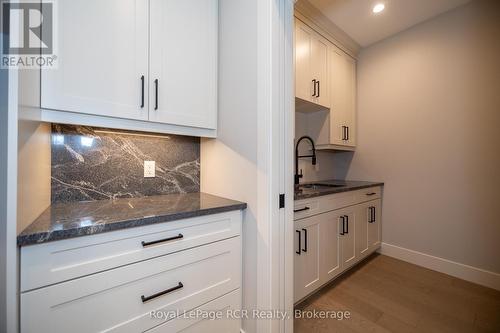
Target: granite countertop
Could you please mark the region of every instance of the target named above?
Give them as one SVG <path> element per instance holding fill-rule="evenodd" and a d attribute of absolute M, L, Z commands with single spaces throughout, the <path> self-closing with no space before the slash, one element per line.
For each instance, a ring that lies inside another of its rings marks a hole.
<path fill-rule="evenodd" d="M 135 227 L 224 212 L 243 209 L 247 207 L 246 203 L 227 199 L 204 193 L 189 193 L 185 194 L 177 194 L 161 195 L 138 198 L 125 198 L 110 200 L 87 201 L 53 204 L 47 209 L 17 237 L 17 245 L 23 246 L 76 237 L 96 234 L 104 232 Z"/>
<path fill-rule="evenodd" d="M 340 185 L 336 187 L 328 187 L 313 189 L 307 189 L 305 188 L 301 190 L 295 189 L 294 200 L 298 200 L 316 197 L 326 195 L 344 192 L 357 190 L 377 186 L 383 186 L 385 183 L 381 182 L 357 181 L 345 180 L 326 180 L 322 181 L 316 181 L 303 184 L 319 184 L 317 183 L 325 184 Z"/>

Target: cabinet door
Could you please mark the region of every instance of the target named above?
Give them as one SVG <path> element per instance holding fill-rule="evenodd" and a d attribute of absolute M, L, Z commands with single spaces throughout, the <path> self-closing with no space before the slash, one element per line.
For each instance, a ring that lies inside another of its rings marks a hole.
<path fill-rule="evenodd" d="M 356 109 L 355 105 L 356 93 L 356 65 L 355 60 L 336 47 L 330 45 L 329 52 L 329 75 L 330 107 L 330 143 L 345 146 L 355 146 L 356 142 Z"/>
<path fill-rule="evenodd" d="M 371 201 L 369 206 L 371 211 L 369 214 L 368 233 L 368 243 L 370 250 L 376 249 L 380 246 L 381 240 L 381 220 L 382 216 L 381 211 L 381 200 L 379 199 L 377 200 Z"/>
<path fill-rule="evenodd" d="M 370 204 L 366 203 L 355 206 L 357 207 L 355 214 L 356 216 L 355 224 L 356 222 L 356 234 L 355 238 L 356 246 L 356 253 L 359 258 L 367 254 L 369 249 L 368 236 L 368 226 L 370 219 L 371 213 Z"/>
<path fill-rule="evenodd" d="M 356 146 L 356 65 L 355 60 L 350 57 L 346 55 L 344 58 L 345 70 L 345 102 L 344 121 L 347 128 L 347 139 L 345 144 L 349 146 Z"/>
<path fill-rule="evenodd" d="M 311 101 L 313 94 L 311 59 L 311 43 L 313 31 L 297 19 L 295 21 L 295 45 L 294 49 L 295 55 L 295 96 L 306 101 Z"/>
<path fill-rule="evenodd" d="M 311 40 L 311 59 L 312 79 L 316 86 L 316 88 L 312 90 L 317 94 L 312 98 L 312 102 L 328 108 L 330 104 L 328 84 L 328 68 L 327 64 L 328 50 L 328 42 L 319 36 L 315 34 Z"/>
<path fill-rule="evenodd" d="M 148 74 L 148 0 L 73 0 L 69 1 L 58 1 L 56 17 L 59 26 L 58 69 L 41 69 L 41 104 L 43 108 L 115 117 L 146 120 L 148 116 L 147 90 Z"/>
<path fill-rule="evenodd" d="M 296 230 L 295 231 L 295 247 L 294 276 L 295 280 L 294 283 L 295 287 L 294 300 L 298 301 L 312 292 L 321 285 L 320 273 L 319 246 L 320 225 L 324 214 L 320 214 L 315 216 L 295 221 Z"/>
<path fill-rule="evenodd" d="M 344 129 L 346 117 L 345 114 L 346 106 L 345 108 L 346 102 L 345 93 L 346 89 L 344 80 L 345 76 L 345 62 L 343 52 L 339 49 L 333 46 L 329 47 L 329 79 L 330 101 L 330 144 L 345 145 L 345 133 Z"/>
<path fill-rule="evenodd" d="M 341 239 L 341 243 L 342 265 L 342 269 L 346 269 L 352 266 L 357 260 L 355 243 L 356 225 L 355 218 L 356 220 L 356 215 L 354 211 L 349 209 L 350 210 L 343 210 L 343 212 L 339 218 Z"/>
<path fill-rule="evenodd" d="M 340 224 L 339 215 L 334 212 L 324 213 L 324 217 L 320 225 L 320 243 L 321 249 L 320 254 L 321 272 L 321 276 L 324 282 L 328 281 L 336 276 L 341 272 L 341 267 L 340 234 Z"/>
<path fill-rule="evenodd" d="M 217 76 L 218 4 L 218 0 L 150 0 L 150 107 L 149 120 L 157 122 L 212 129 L 216 129 L 217 113 Z"/>

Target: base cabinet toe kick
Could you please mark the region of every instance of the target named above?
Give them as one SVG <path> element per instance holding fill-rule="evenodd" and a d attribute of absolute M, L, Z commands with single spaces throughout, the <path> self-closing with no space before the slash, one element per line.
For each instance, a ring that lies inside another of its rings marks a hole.
<path fill-rule="evenodd" d="M 21 289 L 20 304 L 22 333 L 41 332 L 197 332 L 240 332 L 241 320 L 226 315 L 231 311 L 241 309 L 241 232 L 242 214 L 240 210 L 202 217 L 198 217 L 177 221 L 34 245 L 21 248 Z M 214 320 L 202 314 L 214 312 L 221 316 Z M 36 283 L 36 273 L 45 284 Z"/>
<path fill-rule="evenodd" d="M 381 210 L 382 190 L 381 186 L 300 200 L 295 202 L 294 224 L 295 228 L 294 253 L 294 303 L 299 302 L 375 251 L 380 247 L 382 214 Z"/>

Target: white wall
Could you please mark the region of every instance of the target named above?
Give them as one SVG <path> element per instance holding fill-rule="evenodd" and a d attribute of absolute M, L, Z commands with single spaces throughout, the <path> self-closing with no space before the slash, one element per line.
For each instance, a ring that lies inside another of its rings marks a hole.
<path fill-rule="evenodd" d="M 244 213 L 243 224 L 243 308 L 256 309 L 257 299 L 257 156 L 257 3 L 253 1 L 239 0 L 220 0 L 219 5 L 219 84 L 218 135 L 217 139 L 202 139 L 201 148 L 201 191 L 245 202 L 249 205 Z M 242 327 L 247 333 L 256 332 L 256 320 L 245 320 Z"/>
<path fill-rule="evenodd" d="M 500 193 L 500 2 L 478 0 L 407 30 L 361 51 L 358 64 L 358 146 L 355 154 L 337 155 L 336 167 L 347 173 L 347 178 L 385 181 L 383 242 L 494 272 L 500 273 Z"/>

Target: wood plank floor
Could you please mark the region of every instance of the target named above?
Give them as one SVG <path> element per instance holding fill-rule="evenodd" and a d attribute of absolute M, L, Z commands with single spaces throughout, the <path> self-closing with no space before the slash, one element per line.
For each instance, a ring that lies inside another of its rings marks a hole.
<path fill-rule="evenodd" d="M 296 333 L 323 332 L 385 332 L 410 333 L 421 332 L 429 333 L 438 332 L 452 333 L 469 332 L 500 332 L 500 292 L 383 255 L 374 254 L 355 268 L 300 304 L 296 308 L 304 310 L 321 310 L 350 311 L 351 319 L 295 319 L 294 326 Z"/>

